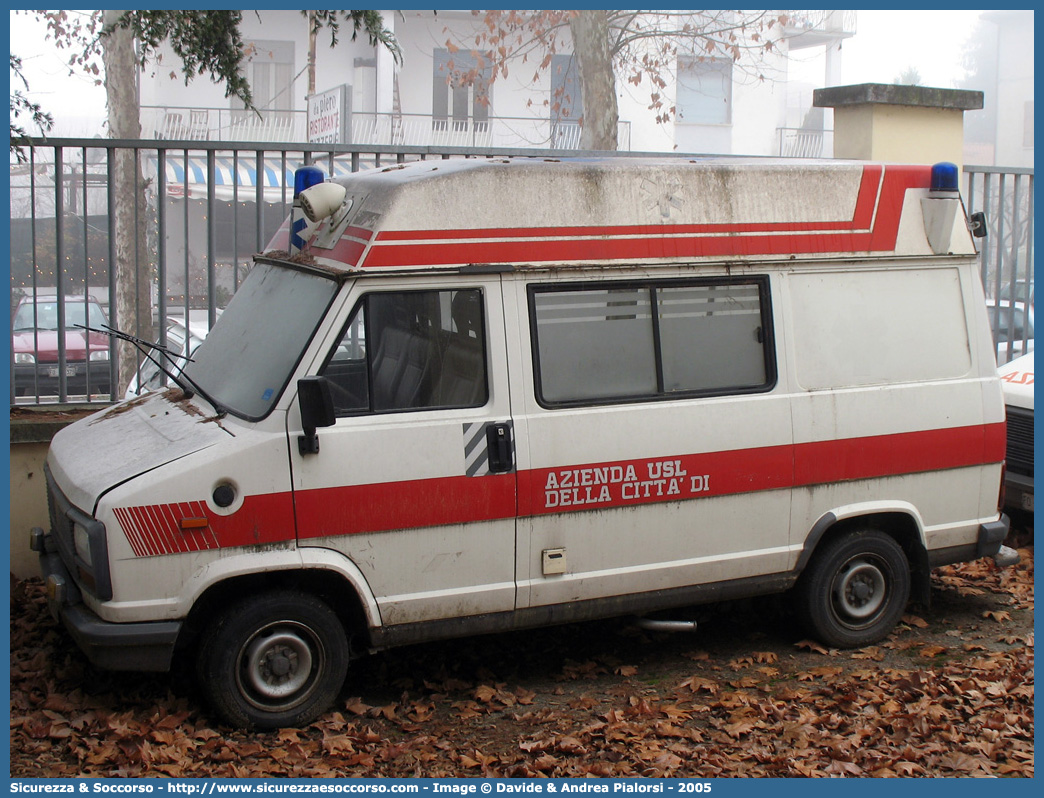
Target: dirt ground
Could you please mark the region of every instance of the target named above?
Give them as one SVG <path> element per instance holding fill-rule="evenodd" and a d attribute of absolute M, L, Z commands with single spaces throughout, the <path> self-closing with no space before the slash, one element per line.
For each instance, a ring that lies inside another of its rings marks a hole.
<path fill-rule="evenodd" d="M 855 651 L 830 650 L 802 637 L 781 598 L 728 603 L 673 616 L 699 621 L 695 633 L 644 632 L 631 618 L 404 648 L 373 656 L 352 665 L 339 706 L 309 727 L 262 733 L 228 729 L 212 721 L 187 676 L 96 672 L 47 613 L 39 580 L 16 583 L 12 591 L 11 773 L 13 777 L 114 776 L 226 777 L 671 776 L 1033 776 L 1033 551 L 1030 518 L 1018 520 L 1009 542 L 1019 546 L 1023 561 L 1005 571 L 984 560 L 935 570 L 930 607 L 910 606 L 898 629 L 882 644 Z"/>

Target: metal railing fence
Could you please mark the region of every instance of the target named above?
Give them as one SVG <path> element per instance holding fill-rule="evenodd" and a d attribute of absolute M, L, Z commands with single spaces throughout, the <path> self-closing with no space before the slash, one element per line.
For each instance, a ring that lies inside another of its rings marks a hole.
<path fill-rule="evenodd" d="M 172 325 L 208 327 L 238 287 L 255 254 L 264 249 L 291 210 L 294 169 L 306 163 L 318 164 L 330 177 L 415 160 L 484 157 L 563 156 L 563 149 L 303 144 L 194 140 L 33 139 L 24 149 L 26 162 L 10 164 L 10 208 L 11 313 L 23 329 L 12 331 L 10 396 L 12 405 L 65 404 L 103 404 L 122 398 L 132 378 L 121 366 L 139 357 L 125 346 L 95 341 L 76 325 L 100 307 L 109 324 L 166 346 Z M 120 154 L 130 153 L 139 164 L 130 183 L 117 187 Z M 126 281 L 117 279 L 121 261 L 133 276 L 130 305 L 120 292 Z M 573 149 L 571 155 L 595 155 Z"/>
<path fill-rule="evenodd" d="M 256 253 L 264 249 L 291 209 L 294 169 L 307 162 L 319 164 L 331 176 L 415 160 L 479 157 L 536 156 L 562 157 L 562 149 L 444 148 L 413 146 L 273 145 L 257 142 L 37 139 L 26 148 L 27 161 L 10 166 L 10 254 L 12 318 L 20 305 L 29 307 L 18 316 L 25 331 L 13 330 L 11 356 L 11 404 L 107 403 L 123 396 L 129 379 L 126 366 L 137 354 L 111 342 L 90 342 L 76 324 L 99 306 L 111 324 L 165 345 L 174 326 L 210 325 L 235 291 Z M 985 211 L 990 233 L 981 243 L 982 274 L 1003 362 L 1032 347 L 1033 275 L 1033 170 L 968 166 L 966 196 L 969 212 Z M 116 190 L 119 153 L 133 153 L 139 165 L 128 187 Z M 129 299 L 121 294 L 116 265 L 126 262 L 135 283 Z M 122 234 L 115 233 L 122 210 Z M 616 157 L 651 155 L 621 152 Z"/>
<path fill-rule="evenodd" d="M 1034 254 L 1034 168 L 964 166 L 967 182 L 965 194 L 968 213 L 984 212 L 988 234 L 980 240 L 981 273 L 997 349 L 998 363 L 1005 363 L 1033 348 Z"/>

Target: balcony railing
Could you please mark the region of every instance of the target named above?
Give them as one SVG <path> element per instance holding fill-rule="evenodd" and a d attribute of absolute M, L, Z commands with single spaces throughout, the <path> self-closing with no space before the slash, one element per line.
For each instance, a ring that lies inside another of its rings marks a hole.
<path fill-rule="evenodd" d="M 249 111 L 220 108 L 205 108 L 170 106 L 142 106 L 140 114 L 143 138 L 165 140 L 294 142 L 303 140 L 306 128 L 306 111 L 264 111 L 259 114 Z"/>
<path fill-rule="evenodd" d="M 778 153 L 781 157 L 794 158 L 833 158 L 833 130 L 819 130 L 800 128 L 777 128 Z"/>
<path fill-rule="evenodd" d="M 857 12 L 853 10 L 791 10 L 782 12 L 787 16 L 787 31 L 797 31 L 820 32 L 848 36 L 854 35 L 856 31 Z"/>
<path fill-rule="evenodd" d="M 351 144 L 366 146 L 374 145 L 437 147 L 579 149 L 581 126 L 579 122 L 529 118 L 491 117 L 487 120 L 440 118 L 418 114 L 356 113 L 352 115 Z M 148 106 L 141 109 L 142 137 L 167 141 L 302 142 L 306 140 L 306 113 L 302 111 L 267 111 L 260 114 L 224 108 L 197 108 L 166 106 Z M 620 122 L 618 129 L 618 150 L 630 151 L 630 122 Z"/>

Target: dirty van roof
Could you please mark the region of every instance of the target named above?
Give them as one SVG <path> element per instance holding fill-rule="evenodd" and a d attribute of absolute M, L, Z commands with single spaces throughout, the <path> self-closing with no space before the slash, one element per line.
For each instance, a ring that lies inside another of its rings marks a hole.
<path fill-rule="evenodd" d="M 439 180 L 462 174 L 486 173 L 526 175 L 525 179 L 533 179 L 538 176 L 559 176 L 565 179 L 588 179 L 597 174 L 615 174 L 626 176 L 652 171 L 672 172 L 683 175 L 698 171 L 726 172 L 733 171 L 795 172 L 811 169 L 833 171 L 857 168 L 864 162 L 809 159 L 781 159 L 750 157 L 717 156 L 697 157 L 690 156 L 630 157 L 605 155 L 600 156 L 551 158 L 540 157 L 463 158 L 415 161 L 356 172 L 332 180 L 346 185 L 361 182 L 377 182 L 385 185 L 418 181 Z"/>
<path fill-rule="evenodd" d="M 536 228 L 588 225 L 708 224 L 738 222 L 809 222 L 850 217 L 863 181 L 865 163 L 857 162 L 752 159 L 610 158 L 532 158 L 423 161 L 361 172 L 335 181 L 347 187 L 350 197 L 379 217 L 380 230 Z"/>
<path fill-rule="evenodd" d="M 503 158 L 424 161 L 365 171 L 333 181 L 345 186 L 350 207 L 345 235 L 334 247 L 306 247 L 315 258 L 353 268 L 417 268 L 489 263 L 589 262 L 666 260 L 681 257 L 737 257 L 894 250 L 905 190 L 929 188 L 930 167 L 840 161 L 750 158 L 626 157 L 589 158 Z M 887 223 L 886 237 L 873 238 L 870 226 Z M 698 239 L 700 245 L 673 246 L 683 240 Z M 633 243 L 637 237 L 647 242 L 645 247 Z"/>
<path fill-rule="evenodd" d="M 703 224 L 774 221 L 800 223 L 849 216 L 856 202 L 866 163 L 753 159 L 607 158 L 527 158 L 424 161 L 360 173 L 338 180 L 368 210 L 378 215 L 381 230 L 537 228 L 596 225 Z"/>

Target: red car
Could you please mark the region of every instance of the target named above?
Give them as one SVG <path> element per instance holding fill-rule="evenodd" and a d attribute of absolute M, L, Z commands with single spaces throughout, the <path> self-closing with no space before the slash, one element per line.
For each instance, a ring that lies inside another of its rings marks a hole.
<path fill-rule="evenodd" d="M 61 372 L 59 353 L 59 300 L 55 296 L 23 297 L 15 311 L 13 326 L 13 376 L 16 395 L 59 395 Z M 64 304 L 64 373 L 67 396 L 111 394 L 110 349 L 109 337 L 103 333 L 89 332 L 76 325 L 99 329 L 108 322 L 101 305 L 91 297 L 65 297 Z"/>

